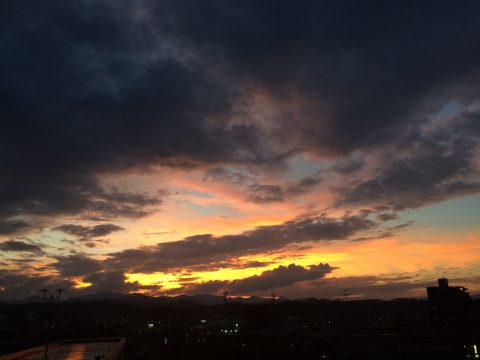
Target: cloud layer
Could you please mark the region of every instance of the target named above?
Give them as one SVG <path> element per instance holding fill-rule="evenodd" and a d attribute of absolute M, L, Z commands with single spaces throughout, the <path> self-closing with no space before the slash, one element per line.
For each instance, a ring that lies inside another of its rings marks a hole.
<path fill-rule="evenodd" d="M 332 272 L 335 268 L 327 264 L 311 265 L 307 267 L 292 264 L 285 266 L 280 266 L 271 270 L 267 270 L 258 275 L 253 276 L 231 281 L 212 281 L 197 283 L 185 284 L 183 288 L 173 290 L 177 292 L 185 292 L 191 294 L 197 294 L 214 293 L 219 294 L 226 290 L 231 295 L 247 295 L 255 293 L 263 293 L 295 284 L 299 282 L 319 279 Z"/>
<path fill-rule="evenodd" d="M 4 287 L 18 291 L 22 271 L 45 282 L 73 284 L 71 277 L 83 276 L 98 289 L 100 285 L 130 291 L 141 289 L 142 285 L 124 283 L 128 272 L 187 271 L 241 265 L 240 257 L 284 251 L 290 247 L 349 240 L 365 240 L 390 236 L 406 225 L 399 222 L 401 212 L 456 198 L 480 193 L 480 47 L 480 8 L 477 1 L 469 0 L 454 5 L 450 2 L 306 1 L 261 0 L 253 2 L 231 1 L 118 0 L 46 2 L 23 0 L 3 4 L 0 16 L 0 46 L 4 49 L 0 64 L 0 94 L 4 105 L 0 109 L 0 234 Z M 230 214 L 257 214 L 277 225 L 257 226 L 253 220 L 238 231 L 192 231 L 173 240 L 141 246 L 141 233 L 169 234 L 155 229 L 173 221 L 161 215 L 164 208 L 177 207 L 176 220 L 188 217 L 179 195 L 185 186 L 190 210 L 213 222 L 228 221 Z M 321 277 L 321 269 L 291 265 L 233 282 L 203 283 L 204 288 L 228 285 L 240 293 L 260 287 L 264 278 L 272 285 L 277 274 Z M 87 245 L 92 253 L 77 253 L 74 244 Z M 59 232 L 76 240 L 60 244 Z M 136 177 L 158 176 L 147 185 Z M 126 248 L 115 239 L 129 237 Z M 37 263 L 27 259 L 34 253 Z"/>
<path fill-rule="evenodd" d="M 125 250 L 111 255 L 107 262 L 109 268 L 118 268 L 129 269 L 135 272 L 150 272 L 172 270 L 180 268 L 194 268 L 208 263 L 212 268 L 217 263 L 231 260 L 242 256 L 283 249 L 289 245 L 310 242 L 344 240 L 363 231 L 376 229 L 378 224 L 364 215 L 353 215 L 337 219 L 324 216 L 302 218 L 286 222 L 280 225 L 264 226 L 236 235 L 214 236 L 209 234 L 192 236 L 178 241 L 158 244 L 154 246 Z"/>

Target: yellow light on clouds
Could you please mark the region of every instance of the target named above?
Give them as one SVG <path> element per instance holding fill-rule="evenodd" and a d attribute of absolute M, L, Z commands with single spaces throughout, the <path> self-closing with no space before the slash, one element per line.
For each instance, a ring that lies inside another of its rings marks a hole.
<path fill-rule="evenodd" d="M 126 281 L 130 283 L 137 282 L 142 285 L 160 285 L 162 290 L 167 290 L 178 289 L 182 287 L 182 283 L 199 283 L 211 281 L 232 281 L 262 274 L 265 271 L 274 269 L 280 266 L 287 266 L 293 263 L 297 265 L 307 267 L 311 265 L 316 265 L 337 260 L 345 256 L 340 253 L 326 253 L 310 254 L 303 256 L 288 257 L 288 253 L 284 253 L 282 257 L 273 259 L 275 258 L 264 256 L 251 256 L 239 258 L 237 263 L 232 265 L 232 267 L 222 268 L 209 271 L 182 271 L 174 273 L 155 272 L 153 273 L 134 273 L 126 274 Z M 253 261 L 258 261 L 266 264 L 265 266 L 241 268 L 242 263 L 246 264 Z"/>
<path fill-rule="evenodd" d="M 86 288 L 92 286 L 92 283 L 88 282 L 83 282 L 83 280 L 75 279 L 76 285 L 75 283 L 74 288 L 79 289 Z"/>

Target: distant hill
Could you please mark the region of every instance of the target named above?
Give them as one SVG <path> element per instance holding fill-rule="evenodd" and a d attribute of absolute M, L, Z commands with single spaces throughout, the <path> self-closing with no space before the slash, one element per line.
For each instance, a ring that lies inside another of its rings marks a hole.
<path fill-rule="evenodd" d="M 154 297 L 138 293 L 125 294 L 114 292 L 98 292 L 96 293 L 68 298 L 63 302 L 77 302 L 97 300 L 115 300 L 134 305 L 148 306 L 172 304 L 179 305 L 195 305 L 212 306 L 224 304 L 224 296 L 203 294 L 199 295 L 160 296 Z M 267 296 L 266 298 L 255 296 L 248 297 L 229 297 L 226 301 L 230 304 L 270 304 L 273 300 Z M 343 299 L 330 300 L 326 299 L 318 299 L 313 297 L 307 298 L 290 299 L 286 297 L 280 297 L 275 300 L 276 303 L 292 302 L 310 304 L 323 304 L 335 301 L 343 301 Z M 25 304 L 42 302 L 42 298 L 38 296 L 32 296 L 22 300 L 3 300 L 4 303 L 13 304 Z M 407 303 L 425 299 L 400 298 L 389 300 L 388 302 Z M 353 300 L 350 301 L 361 302 L 378 303 L 387 302 L 387 300 L 371 299 L 363 299 Z M 480 299 L 480 295 L 476 294 L 471 298 L 476 299 Z"/>
<path fill-rule="evenodd" d="M 43 301 L 43 299 L 41 297 L 37 296 L 31 296 L 22 300 L 16 299 L 11 300 L 7 300 L 3 301 L 4 303 L 13 304 L 21 304 L 38 303 Z"/>
<path fill-rule="evenodd" d="M 65 301 L 84 301 L 93 300 L 114 299 L 123 299 L 126 295 L 121 293 L 111 292 L 97 292 L 99 293 L 95 293 L 81 296 L 77 297 L 72 297 Z"/>
<path fill-rule="evenodd" d="M 179 305 L 184 304 L 193 304 L 210 306 L 223 304 L 225 300 L 223 296 L 203 294 L 199 295 L 187 295 L 154 297 L 138 293 L 125 294 L 114 292 L 100 292 L 96 293 L 68 298 L 63 302 L 76 302 L 96 300 L 119 300 L 123 302 L 131 304 L 144 305 L 173 304 Z M 272 299 L 253 296 L 249 297 L 229 297 L 227 301 L 229 303 L 258 304 L 266 304 L 271 303 Z M 5 300 L 4 303 L 15 304 L 21 304 L 42 302 L 42 298 L 37 296 L 33 296 L 22 300 Z M 276 298 L 276 302 L 286 302 L 291 300 L 285 297 Z"/>

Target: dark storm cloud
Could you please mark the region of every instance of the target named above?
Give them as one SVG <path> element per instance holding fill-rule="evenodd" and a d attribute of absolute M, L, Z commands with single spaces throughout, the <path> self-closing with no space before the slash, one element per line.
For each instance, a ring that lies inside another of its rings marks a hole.
<path fill-rule="evenodd" d="M 120 217 L 133 218 L 143 217 L 153 210 L 158 205 L 162 204 L 162 197 L 168 194 L 164 192 L 158 192 L 154 197 L 146 194 L 129 192 L 123 192 L 116 190 L 108 192 L 101 190 L 88 197 L 83 210 L 83 217 L 92 220 L 99 220 L 112 219 Z"/>
<path fill-rule="evenodd" d="M 74 283 L 70 281 L 57 278 L 53 276 L 27 275 L 20 272 L 3 270 L 0 270 L 0 289 L 4 287 L 5 291 L 0 291 L 0 298 L 3 300 L 21 300 L 33 296 L 41 298 L 40 289 L 52 289 L 50 290 L 63 289 L 69 291 L 73 288 Z"/>
<path fill-rule="evenodd" d="M 18 233 L 27 230 L 31 228 L 30 224 L 22 220 L 10 220 L 6 219 L 4 220 L 0 220 L 0 236 L 10 235 Z"/>
<path fill-rule="evenodd" d="M 101 270 L 101 262 L 96 260 L 89 257 L 84 254 L 71 254 L 73 255 L 61 256 L 55 256 L 56 262 L 52 266 L 58 271 L 60 275 L 64 277 L 77 276 L 89 274 Z"/>
<path fill-rule="evenodd" d="M 147 286 L 143 286 L 136 282 L 131 283 L 126 281 L 126 277 L 123 271 L 106 271 L 94 273 L 85 277 L 84 281 L 92 283 L 92 286 L 88 288 L 88 292 L 92 293 L 97 292 L 110 291 L 115 292 L 126 293 L 142 289 L 147 289 L 152 287 Z M 152 288 L 158 288 L 155 286 Z"/>
<path fill-rule="evenodd" d="M 82 214 L 90 218 L 139 217 L 150 211 L 128 193 L 112 193 L 100 186 L 99 177 L 134 170 L 148 170 L 151 165 L 182 166 L 223 163 L 272 164 L 297 151 L 342 154 L 387 144 L 413 126 L 426 121 L 422 115 L 452 97 L 462 100 L 478 98 L 480 50 L 472 45 L 480 42 L 479 6 L 476 0 L 454 5 L 446 1 L 414 3 L 406 2 L 305 1 L 301 3 L 269 0 L 251 2 L 223 1 L 105 1 L 68 1 L 57 4 L 34 1 L 15 1 L 2 6 L 0 44 L 5 51 L 0 62 L 1 77 L 0 94 L 5 105 L 1 108 L 0 163 L 3 175 L 0 181 L 0 216 Z M 243 89 L 257 89 L 279 100 L 281 105 L 270 129 L 266 130 L 254 121 L 230 122 L 237 99 L 252 94 Z M 260 188 L 259 201 L 280 201 L 283 197 L 273 188 Z M 302 110 L 298 113 L 289 107 L 297 100 Z M 459 183 L 446 191 L 458 192 Z"/>
<path fill-rule="evenodd" d="M 365 161 L 357 156 L 349 159 L 343 160 L 338 161 L 336 165 L 333 168 L 333 170 L 341 174 L 345 174 L 346 175 L 351 174 L 363 169 L 365 165 Z"/>
<path fill-rule="evenodd" d="M 446 123 L 423 133 L 412 133 L 405 135 L 410 138 L 410 149 L 406 149 L 400 153 L 385 148 L 385 155 L 380 164 L 372 176 L 355 182 L 349 187 L 345 186 L 338 189 L 338 205 L 363 205 L 368 204 L 398 210 L 416 208 L 434 202 L 446 200 L 453 197 L 466 195 L 480 192 L 480 170 L 477 158 L 480 152 L 480 137 L 472 130 L 477 124 L 478 120 L 468 114 L 461 114 Z M 385 219 L 384 215 L 380 214 L 380 219 Z"/>
<path fill-rule="evenodd" d="M 66 291 L 66 298 L 99 292 L 114 292 L 127 293 L 131 291 L 144 290 L 154 290 L 158 287 L 144 286 L 136 282 L 131 283 L 127 282 L 123 271 L 110 271 L 102 269 L 101 262 L 90 258 L 84 254 L 76 254 L 69 256 L 60 256 L 56 257 L 57 263 L 52 266 L 58 271 L 60 276 L 54 275 L 40 275 L 35 273 L 35 270 L 46 270 L 31 266 L 29 274 L 25 274 L 18 270 L 0 270 L 0 300 L 12 300 L 16 299 L 21 300 L 31 296 L 41 297 L 40 289 L 48 289 L 54 291 L 61 288 Z M 76 289 L 74 281 L 64 279 L 71 276 L 83 276 L 83 280 L 92 284 L 91 286 L 83 289 Z"/>
<path fill-rule="evenodd" d="M 55 227 L 51 230 L 56 230 L 61 231 L 67 234 L 75 236 L 79 238 L 102 237 L 117 231 L 123 230 L 125 229 L 121 227 L 113 224 L 101 224 L 93 226 L 86 226 L 71 224 L 66 224 Z"/>
<path fill-rule="evenodd" d="M 291 139 L 302 139 L 296 146 L 326 153 L 347 153 L 358 148 L 370 147 L 387 143 L 414 122 L 423 121 L 415 116 L 426 102 L 446 101 L 444 96 L 458 98 L 478 96 L 478 79 L 480 67 L 480 49 L 471 45 L 480 42 L 479 5 L 477 1 L 465 1 L 460 5 L 445 1 L 415 3 L 400 1 L 391 2 L 375 1 L 360 2 L 348 1 L 305 1 L 299 2 L 268 0 L 250 2 L 230 1 L 214 2 L 185 1 L 168 1 L 158 3 L 158 26 L 189 44 L 208 57 L 224 63 L 229 75 L 241 83 L 256 86 L 286 103 L 294 99 L 303 99 L 301 113 L 287 126 L 281 126 L 277 135 L 289 145 Z"/>
<path fill-rule="evenodd" d="M 162 271 L 175 268 L 192 267 L 199 265 L 224 261 L 235 258 L 239 256 L 281 249 L 293 244 L 314 241 L 344 240 L 363 231 L 375 229 L 379 224 L 363 215 L 347 215 L 338 219 L 323 216 L 301 218 L 286 222 L 280 225 L 258 227 L 252 230 L 235 235 L 214 236 L 209 234 L 188 237 L 182 240 L 166 243 L 160 243 L 154 246 L 126 250 L 111 254 L 109 259 L 105 263 L 107 267 L 112 268 L 132 269 L 137 272 L 147 272 Z"/>
<path fill-rule="evenodd" d="M 111 233 L 120 231 L 125 229 L 123 227 L 113 224 L 102 224 L 91 226 L 86 226 L 74 224 L 64 224 L 53 228 L 52 230 L 64 232 L 66 234 L 76 237 L 80 242 L 85 242 L 94 246 L 94 241 L 106 241 L 103 239 L 99 239 L 111 234 Z"/>
<path fill-rule="evenodd" d="M 0 242 L 0 250 L 6 252 L 23 252 L 37 254 L 44 254 L 43 246 L 38 244 L 30 243 L 18 240 L 7 240 L 9 241 Z"/>
<path fill-rule="evenodd" d="M 311 265 L 307 267 L 300 266 L 295 264 L 291 264 L 287 266 L 280 266 L 271 270 L 267 270 L 258 275 L 251 276 L 241 279 L 230 281 L 209 281 L 201 283 L 186 284 L 182 289 L 176 289 L 175 292 L 184 292 L 188 294 L 207 294 L 218 293 L 227 289 L 230 295 L 242 295 L 265 291 L 269 291 L 287 286 L 293 285 L 299 282 L 319 279 L 330 273 L 336 268 L 323 263 L 316 265 Z"/>
<path fill-rule="evenodd" d="M 157 209 L 166 193 L 146 194 L 108 187 L 101 179 L 110 176 L 116 179 L 133 172 L 147 172 L 159 165 L 186 168 L 279 165 L 290 155 L 304 152 L 330 156 L 337 175 L 350 177 L 335 187 L 336 205 L 384 208 L 377 221 L 390 220 L 393 212 L 455 197 L 478 192 L 479 111 L 465 111 L 446 125 L 438 124 L 430 116 L 452 99 L 466 107 L 479 100 L 480 47 L 472 45 L 480 43 L 480 2 L 468 0 L 456 5 L 448 1 L 423 2 L 271 0 L 248 1 L 146 0 L 135 2 L 123 0 L 45 2 L 22 0 L 3 3 L 0 15 L 0 45 L 3 50 L 0 60 L 0 122 L 0 236 L 29 230 L 34 217 L 72 216 L 76 220 L 111 221 L 119 217 L 139 218 Z M 298 242 L 346 239 L 377 227 L 378 223 L 362 215 L 333 219 L 323 216 L 295 220 L 276 226 L 262 227 L 236 235 L 219 236 L 199 235 L 178 241 L 111 254 L 105 264 L 115 269 L 89 275 L 94 283 L 129 290 L 124 281 L 124 267 L 146 272 L 225 261 L 240 255 L 275 250 Z M 257 203 L 278 202 L 313 190 L 321 178 L 306 178 L 291 184 L 263 184 L 240 172 L 218 172 L 209 174 L 250 188 L 245 196 Z M 111 230 L 65 224 L 63 230 L 91 245 Z M 58 258 L 58 271 L 72 273 L 81 259 Z M 276 105 L 270 114 L 248 108 L 263 105 L 256 95 L 260 94 Z M 369 168 L 368 156 L 381 158 L 376 169 Z M 28 279 L 17 274 L 19 285 L 32 286 Z M 38 277 L 40 283 L 55 279 Z"/>
<path fill-rule="evenodd" d="M 405 2 L 329 2 L 309 1 L 298 3 L 266 0 L 253 3 L 237 2 L 210 2 L 199 4 L 194 1 L 180 4 L 172 2 L 162 6 L 161 10 L 170 9 L 175 26 L 167 28 L 206 55 L 212 54 L 226 63 L 232 77 L 243 83 L 249 83 L 279 100 L 275 125 L 278 131 L 271 134 L 285 146 L 323 154 L 344 155 L 359 150 L 366 153 L 388 151 L 390 155 L 376 177 L 359 183 L 340 193 L 340 204 L 368 203 L 369 199 L 397 209 L 416 207 L 457 196 L 480 192 L 476 171 L 467 172 L 475 163 L 472 150 L 478 146 L 478 121 L 468 121 L 468 128 L 477 138 L 472 141 L 465 132 L 458 137 L 453 128 L 445 129 L 444 136 L 457 137 L 456 143 L 450 146 L 451 155 L 445 147 L 429 148 L 425 156 L 421 150 L 411 155 L 410 150 L 416 146 L 426 126 L 437 126 L 431 118 L 451 99 L 467 105 L 479 99 L 480 50 L 470 45 L 480 41 L 480 23 L 476 20 L 480 12 L 479 2 L 467 1 L 458 6 L 446 1 L 417 4 Z M 249 200 L 264 203 L 284 201 L 285 194 L 279 185 L 260 184 L 252 187 Z M 332 169 L 346 175 L 365 169 L 365 161 L 359 155 L 348 161 L 341 161 Z M 471 113 L 470 117 L 478 119 L 478 113 Z M 204 21 L 208 18 L 222 21 Z"/>
<path fill-rule="evenodd" d="M 253 276 L 238 280 L 235 280 L 228 285 L 229 292 L 240 294 L 246 294 L 259 291 L 264 291 L 287 286 L 292 285 L 298 282 L 322 278 L 327 274 L 331 272 L 336 268 L 326 264 L 311 265 L 307 267 L 303 267 L 295 264 L 291 264 L 287 266 L 280 266 L 274 269 L 265 271 L 259 275 Z"/>
<path fill-rule="evenodd" d="M 230 92 L 227 86 L 210 75 L 204 65 L 193 62 L 187 64 L 171 39 L 155 30 L 144 12 L 145 3 L 76 1 L 59 4 L 21 1 L 3 5 L 0 44 L 5 51 L 0 61 L 1 77 L 0 93 L 4 104 L 0 113 L 2 124 L 0 159 L 3 174 L 0 183 L 0 216 L 23 214 L 55 215 L 60 213 L 104 217 L 145 215 L 142 200 L 132 194 L 119 192 L 113 194 L 99 185 L 99 176 L 135 169 L 148 169 L 149 165 L 163 163 L 174 167 L 187 163 L 248 160 L 263 162 L 269 159 L 269 149 L 262 149 L 255 126 L 251 124 L 227 125 L 226 120 L 231 109 Z M 146 205 L 151 205 L 154 200 L 148 200 Z"/>

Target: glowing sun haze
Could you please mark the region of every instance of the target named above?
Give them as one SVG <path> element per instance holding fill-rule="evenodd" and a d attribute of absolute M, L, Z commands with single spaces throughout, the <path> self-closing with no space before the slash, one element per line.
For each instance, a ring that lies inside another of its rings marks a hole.
<path fill-rule="evenodd" d="M 337 298 L 345 287 L 356 298 L 393 298 L 425 295 L 424 289 L 442 275 L 478 294 L 480 287 L 480 52 L 479 1 L 450 2 L 318 1 L 136 1 L 120 0 L 43 2 L 27 0 L 3 4 L 0 41 L 2 50 L 0 91 L 3 101 L 0 114 L 0 300 L 19 299 L 38 294 L 39 288 L 65 288 L 70 297 L 104 291 L 161 295 L 229 293 L 234 296 L 265 296 L 272 292 L 289 297 Z"/>

